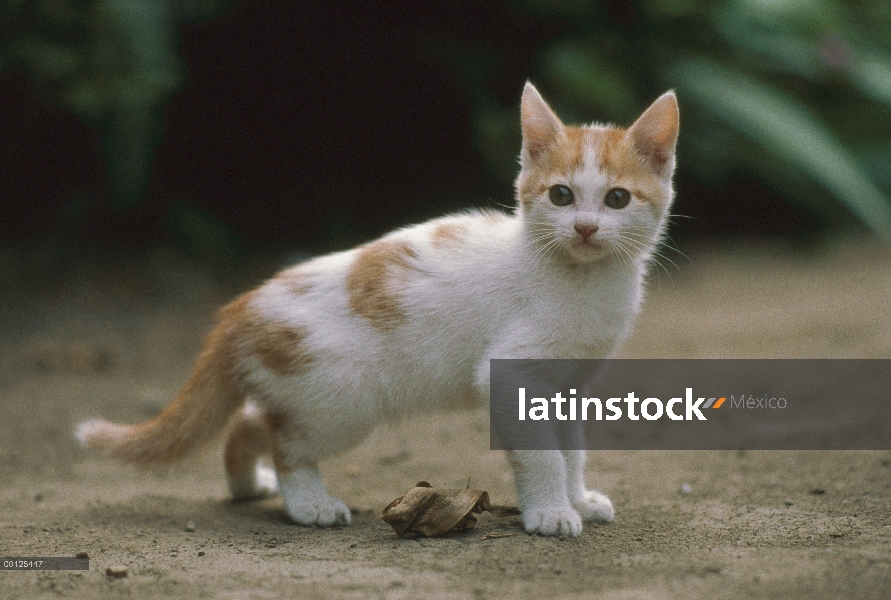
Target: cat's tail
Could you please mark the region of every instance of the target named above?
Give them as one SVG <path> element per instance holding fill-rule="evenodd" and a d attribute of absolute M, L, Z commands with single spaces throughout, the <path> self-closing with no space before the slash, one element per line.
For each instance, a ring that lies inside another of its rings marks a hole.
<path fill-rule="evenodd" d="M 162 467 L 178 461 L 188 453 L 206 444 L 225 427 L 231 416 L 245 402 L 234 372 L 233 344 L 237 322 L 232 314 L 241 308 L 237 301 L 221 310 L 222 320 L 209 337 L 192 374 L 178 396 L 155 418 L 143 423 L 134 425 L 120 425 L 99 419 L 83 421 L 77 425 L 75 435 L 82 445 L 98 450 L 107 456 L 141 467 Z"/>

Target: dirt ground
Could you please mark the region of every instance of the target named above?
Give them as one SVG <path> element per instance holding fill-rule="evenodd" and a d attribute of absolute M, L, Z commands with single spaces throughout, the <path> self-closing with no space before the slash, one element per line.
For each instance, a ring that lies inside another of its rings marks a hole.
<path fill-rule="evenodd" d="M 485 488 L 497 504 L 515 503 L 513 487 L 503 455 L 489 450 L 486 412 L 443 414 L 379 430 L 358 449 L 322 464 L 330 491 L 345 499 L 355 515 L 352 527 L 320 530 L 288 523 L 280 498 L 237 504 L 228 502 L 218 446 L 165 475 L 139 474 L 77 448 L 71 433 L 75 422 L 95 415 L 129 423 L 156 415 L 183 383 L 217 306 L 275 271 L 274 260 L 251 258 L 225 268 L 200 266 L 165 248 L 127 257 L 43 247 L 0 250 L 0 554 L 11 556 L 90 555 L 90 571 L 0 571 L 0 596 L 7 598 L 219 597 L 224 598 L 599 598 L 625 600 L 708 598 L 891 598 L 891 452 L 591 452 L 588 482 L 611 496 L 618 514 L 614 524 L 588 525 L 577 540 L 526 536 L 517 517 L 483 518 L 471 532 L 434 539 L 400 539 L 376 516 L 385 505 L 423 479 L 437 486 Z M 753 242 L 685 249 L 690 259 L 669 252 L 677 266 L 654 274 L 646 308 L 622 355 L 631 357 L 891 357 L 891 249 L 869 242 L 834 242 L 803 250 L 774 242 Z M 107 566 L 126 566 L 126 578 L 108 577 Z"/>

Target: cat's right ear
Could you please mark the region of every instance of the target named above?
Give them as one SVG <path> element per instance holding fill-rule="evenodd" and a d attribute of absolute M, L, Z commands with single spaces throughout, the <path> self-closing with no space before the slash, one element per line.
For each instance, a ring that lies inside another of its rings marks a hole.
<path fill-rule="evenodd" d="M 524 166 L 539 162 L 549 149 L 555 146 L 564 135 L 564 125 L 546 103 L 533 85 L 527 82 L 524 88 L 521 105 L 521 118 L 523 141 L 521 156 L 521 162 Z"/>

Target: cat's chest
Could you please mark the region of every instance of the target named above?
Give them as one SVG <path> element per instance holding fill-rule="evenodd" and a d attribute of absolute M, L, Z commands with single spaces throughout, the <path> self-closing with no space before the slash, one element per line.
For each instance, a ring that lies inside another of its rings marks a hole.
<path fill-rule="evenodd" d="M 544 348 L 559 349 L 558 354 L 564 357 L 592 357 L 609 353 L 628 332 L 638 304 L 641 291 L 640 281 L 634 274 L 618 273 L 600 273 L 595 276 L 555 279 L 540 282 L 535 293 L 527 297 L 525 309 L 519 317 L 534 326 L 535 334 Z"/>

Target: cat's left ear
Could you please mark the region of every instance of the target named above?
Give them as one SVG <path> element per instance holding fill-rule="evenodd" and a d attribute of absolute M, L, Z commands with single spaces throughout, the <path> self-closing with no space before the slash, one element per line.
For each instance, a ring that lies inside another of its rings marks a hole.
<path fill-rule="evenodd" d="M 656 173 L 663 176 L 671 174 L 674 164 L 674 157 L 679 125 L 679 111 L 677 101 L 674 93 L 669 91 L 658 98 L 637 120 L 628 130 L 627 135 L 636 153 L 643 158 Z"/>

